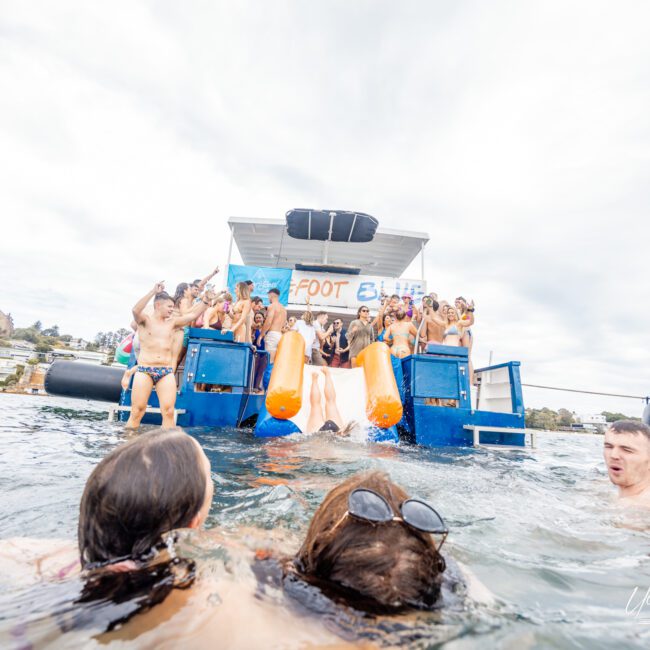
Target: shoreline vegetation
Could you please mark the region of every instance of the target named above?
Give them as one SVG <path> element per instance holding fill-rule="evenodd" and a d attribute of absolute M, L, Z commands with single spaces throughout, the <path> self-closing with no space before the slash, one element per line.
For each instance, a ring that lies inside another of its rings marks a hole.
<path fill-rule="evenodd" d="M 18 387 L 28 366 L 34 367 L 42 363 L 46 364 L 50 362 L 49 353 L 55 350 L 82 350 L 90 352 L 100 352 L 106 354 L 106 365 L 112 365 L 117 346 L 131 332 L 124 328 L 107 332 L 98 332 L 92 341 L 66 334 L 61 334 L 58 325 L 45 328 L 40 320 L 27 327 L 15 328 L 10 314 L 6 315 L 0 312 L 0 359 L 13 357 L 5 351 L 14 348 L 24 348 L 32 353 L 24 362 L 17 362 L 13 373 L 0 380 L 0 392 L 21 392 Z"/>

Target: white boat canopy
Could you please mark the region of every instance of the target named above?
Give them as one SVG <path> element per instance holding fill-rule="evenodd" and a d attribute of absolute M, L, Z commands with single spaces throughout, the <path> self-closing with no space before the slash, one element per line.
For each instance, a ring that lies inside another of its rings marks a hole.
<path fill-rule="evenodd" d="M 229 217 L 228 224 L 231 230 L 231 246 L 233 237 L 244 263 L 248 266 L 275 267 L 294 269 L 309 268 L 313 270 L 326 269 L 337 272 L 400 278 L 419 253 L 423 257 L 424 248 L 430 237 L 426 233 L 377 228 L 372 240 L 365 242 L 319 240 L 315 239 L 298 239 L 288 235 L 286 220 L 237 217 Z M 425 276 L 422 263 L 421 277 Z"/>

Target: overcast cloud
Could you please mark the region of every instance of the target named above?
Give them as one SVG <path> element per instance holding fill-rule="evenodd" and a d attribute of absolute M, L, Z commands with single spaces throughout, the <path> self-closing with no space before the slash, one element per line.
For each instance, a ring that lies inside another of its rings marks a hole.
<path fill-rule="evenodd" d="M 37 319 L 83 337 L 129 325 L 131 305 L 161 277 L 171 288 L 226 262 L 229 216 L 281 218 L 290 207 L 350 209 L 375 214 L 382 226 L 429 232 L 426 267 L 430 288 L 451 300 L 459 293 L 477 300 L 476 365 L 485 365 L 492 349 L 495 361 L 520 359 L 525 382 L 645 395 L 650 392 L 648 257 L 650 180 L 650 5 L 646 2 L 560 2 L 111 2 L 4 2 L 0 11 L 0 215 L 0 307 L 24 327 Z M 640 413 L 641 404 L 627 400 L 587 398 L 528 389 L 527 406 L 568 406 L 582 412 L 606 409 Z"/>

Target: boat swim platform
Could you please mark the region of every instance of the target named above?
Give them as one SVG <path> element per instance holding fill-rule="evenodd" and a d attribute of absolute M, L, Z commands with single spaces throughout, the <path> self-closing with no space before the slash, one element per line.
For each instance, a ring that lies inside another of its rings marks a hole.
<path fill-rule="evenodd" d="M 386 351 L 379 354 L 390 363 L 390 374 L 383 361 L 370 372 L 380 375 L 374 402 L 380 398 L 400 411 L 398 421 L 395 409 L 387 414 L 380 408 L 372 417 L 366 394 L 366 414 L 371 424 L 370 440 L 403 440 L 429 447 L 466 447 L 494 445 L 524 448 L 531 432 L 525 428 L 525 416 L 519 362 L 514 361 L 474 370 L 479 383 L 477 394 L 474 399 L 470 388 L 467 349 L 458 347 L 429 345 L 424 354 L 416 354 L 399 359 L 391 355 L 384 343 L 374 343 Z M 234 342 L 231 332 L 191 328 L 187 352 L 179 383 L 176 405 L 178 425 L 185 427 L 234 427 L 252 428 L 254 436 L 263 437 L 287 435 L 300 430 L 300 425 L 278 410 L 272 415 L 267 408 L 277 368 L 282 365 L 279 351 L 274 365 L 269 365 L 267 352 L 257 353 L 252 345 Z M 347 388 L 334 377 L 347 372 L 361 376 L 358 370 L 348 371 L 343 369 L 332 373 L 335 383 L 341 386 L 337 394 L 346 406 L 341 410 L 351 412 L 350 403 L 364 403 L 364 388 L 368 391 L 369 379 L 355 379 Z M 161 421 L 157 397 L 153 390 L 143 422 L 158 425 Z M 254 389 L 255 376 L 261 374 L 260 364 L 265 364 L 265 392 L 259 395 Z M 303 364 L 294 371 L 303 380 L 317 368 Z M 120 407 L 131 407 L 131 388 L 121 392 Z M 128 409 L 115 410 L 121 422 L 128 418 Z M 301 401 L 307 391 L 302 384 L 299 392 Z M 129 366 L 136 364 L 132 355 Z M 268 417 L 275 419 L 269 426 Z"/>

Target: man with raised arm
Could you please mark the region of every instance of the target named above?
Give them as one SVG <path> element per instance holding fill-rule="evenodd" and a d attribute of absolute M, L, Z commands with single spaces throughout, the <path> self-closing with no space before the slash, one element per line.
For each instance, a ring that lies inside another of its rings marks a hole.
<path fill-rule="evenodd" d="M 258 344 L 264 339 L 265 350 L 269 353 L 269 360 L 271 364 L 274 363 L 275 356 L 282 333 L 282 329 L 287 320 L 287 311 L 283 305 L 279 302 L 280 291 L 276 288 L 269 289 L 268 296 L 270 305 L 268 307 L 265 320 L 260 332 Z"/>
<path fill-rule="evenodd" d="M 610 481 L 618 487 L 618 497 L 625 502 L 646 506 L 650 506 L 650 427 L 638 421 L 630 420 L 620 420 L 610 424 L 604 435 L 604 457 L 607 467 Z"/>
<path fill-rule="evenodd" d="M 133 380 L 131 402 L 131 414 L 126 425 L 128 429 L 138 427 L 144 414 L 152 390 L 155 386 L 160 405 L 163 428 L 174 427 L 174 409 L 176 397 L 176 385 L 173 368 L 172 345 L 174 331 L 182 328 L 190 323 L 206 310 L 210 303 L 203 300 L 199 301 L 192 310 L 181 316 L 173 317 L 174 301 L 164 290 L 164 283 L 158 282 L 154 288 L 138 301 L 132 311 L 138 330 L 140 342 L 140 350 L 137 367 Z M 153 297 L 153 313 L 146 313 L 145 308 Z"/>
<path fill-rule="evenodd" d="M 196 300 L 204 289 L 206 285 L 213 277 L 219 273 L 219 267 L 217 266 L 214 271 L 202 279 L 195 279 L 190 286 L 192 298 Z"/>

